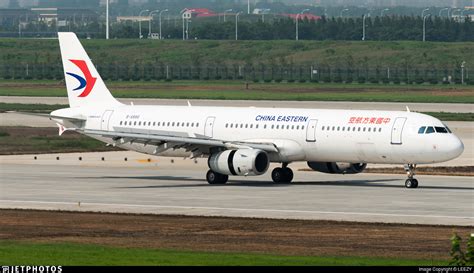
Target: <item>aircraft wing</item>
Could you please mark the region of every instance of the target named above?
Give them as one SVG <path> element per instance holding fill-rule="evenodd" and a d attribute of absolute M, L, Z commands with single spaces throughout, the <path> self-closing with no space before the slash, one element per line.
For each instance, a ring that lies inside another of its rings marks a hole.
<path fill-rule="evenodd" d="M 259 149 L 268 152 L 278 152 L 276 145 L 272 143 L 262 143 L 238 141 L 228 141 L 215 139 L 195 137 L 191 137 L 167 135 L 123 132 L 114 132 L 98 130 L 78 130 L 88 135 L 93 135 L 111 138 L 115 144 L 138 143 L 149 144 L 158 146 L 157 150 L 160 152 L 170 149 L 177 149 L 184 148 L 188 151 L 191 152 L 197 156 L 201 154 L 208 154 L 212 148 L 219 147 L 227 149 L 237 149 L 244 148 Z"/>

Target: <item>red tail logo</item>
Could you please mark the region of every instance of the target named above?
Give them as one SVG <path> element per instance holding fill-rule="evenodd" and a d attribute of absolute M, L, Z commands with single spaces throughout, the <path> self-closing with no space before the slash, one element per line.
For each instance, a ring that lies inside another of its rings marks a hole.
<path fill-rule="evenodd" d="M 92 76 L 88 67 L 85 61 L 83 60 L 69 60 L 73 63 L 81 70 L 85 78 L 85 84 L 84 86 L 83 82 L 79 79 L 82 85 L 74 90 L 80 89 L 85 87 L 84 91 L 77 97 L 86 97 L 89 95 L 93 88 L 96 82 L 97 78 L 93 77 Z M 77 78 L 75 74 L 71 75 L 73 73 L 66 73 Z"/>

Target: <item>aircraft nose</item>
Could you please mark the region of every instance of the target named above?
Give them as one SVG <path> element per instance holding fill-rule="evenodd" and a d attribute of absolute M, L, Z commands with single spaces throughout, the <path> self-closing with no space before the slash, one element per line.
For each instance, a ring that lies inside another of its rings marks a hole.
<path fill-rule="evenodd" d="M 464 145 L 462 141 L 456 136 L 452 135 L 454 136 L 449 145 L 449 151 L 450 155 L 454 158 L 456 158 L 462 154 L 464 150 Z"/>

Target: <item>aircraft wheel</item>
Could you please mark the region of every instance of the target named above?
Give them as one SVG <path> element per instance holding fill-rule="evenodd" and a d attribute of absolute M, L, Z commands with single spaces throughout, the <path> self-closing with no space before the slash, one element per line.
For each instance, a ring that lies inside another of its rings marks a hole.
<path fill-rule="evenodd" d="M 412 185 L 413 183 L 412 188 L 417 188 L 418 186 L 418 180 L 416 179 L 412 179 Z"/>
<path fill-rule="evenodd" d="M 209 170 L 206 175 L 207 182 L 210 184 L 225 184 L 228 180 L 228 175 L 225 175 Z"/>
<path fill-rule="evenodd" d="M 405 182 L 405 187 L 408 188 L 416 188 L 418 187 L 418 183 L 417 179 L 407 179 Z"/>
<path fill-rule="evenodd" d="M 272 181 L 278 184 L 284 184 L 291 183 L 291 182 L 293 178 L 293 173 L 291 169 L 287 168 L 278 168 L 280 167 L 276 168 L 272 171 Z"/>
<path fill-rule="evenodd" d="M 288 168 L 283 168 L 283 170 L 285 174 L 285 179 L 286 183 L 291 183 L 294 177 L 294 173 L 293 173 L 292 169 Z"/>

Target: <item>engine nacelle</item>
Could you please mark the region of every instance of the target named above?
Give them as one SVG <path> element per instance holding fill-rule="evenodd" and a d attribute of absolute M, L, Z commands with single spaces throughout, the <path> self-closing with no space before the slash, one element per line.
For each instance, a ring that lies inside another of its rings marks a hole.
<path fill-rule="evenodd" d="M 239 149 L 237 150 L 228 150 L 213 154 L 209 158 L 208 162 L 209 168 L 215 172 L 226 175 L 249 176 L 263 175 L 267 171 L 270 163 L 269 158 L 266 152 L 258 149 Z"/>
<path fill-rule="evenodd" d="M 365 170 L 367 164 L 363 163 L 350 163 L 328 162 L 307 162 L 308 166 L 312 169 L 316 171 L 333 174 L 354 174 L 359 173 Z"/>

